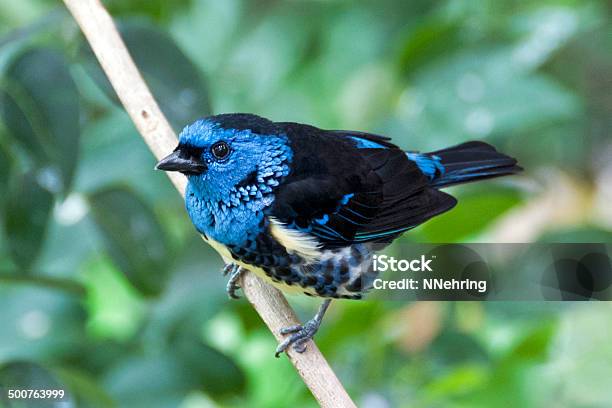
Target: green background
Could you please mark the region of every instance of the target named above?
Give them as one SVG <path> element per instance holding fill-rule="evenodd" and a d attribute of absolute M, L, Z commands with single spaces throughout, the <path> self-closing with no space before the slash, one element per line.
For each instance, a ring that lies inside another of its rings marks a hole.
<path fill-rule="evenodd" d="M 431 1 L 117 0 L 105 2 L 118 22 L 134 58 L 176 131 L 195 119 L 215 112 L 252 112 L 278 120 L 310 123 L 325 128 L 355 129 L 385 134 L 407 150 L 434 150 L 471 139 L 484 139 L 517 158 L 526 171 L 519 177 L 453 188 L 460 203 L 456 209 L 403 236 L 404 242 L 612 242 L 612 9 L 608 1 L 537 1 L 483 0 Z M 196 236 L 178 195 L 162 172 L 153 171 L 154 159 L 123 110 L 70 16 L 57 0 L 0 1 L 0 386 L 62 388 L 70 392 L 69 406 L 182 407 L 249 406 L 253 407 L 312 406 L 316 404 L 285 357 L 273 359 L 274 339 L 245 300 L 227 300 L 221 259 Z M 356 403 L 364 407 L 476 407 L 505 406 L 607 407 L 612 403 L 612 308 L 609 303 L 334 302 L 316 340 Z M 319 302 L 297 296 L 290 299 L 303 319 L 313 314 Z"/>

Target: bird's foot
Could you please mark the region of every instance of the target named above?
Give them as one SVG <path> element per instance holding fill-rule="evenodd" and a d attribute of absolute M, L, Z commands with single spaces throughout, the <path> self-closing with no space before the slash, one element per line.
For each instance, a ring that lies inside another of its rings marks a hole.
<path fill-rule="evenodd" d="M 222 270 L 223 276 L 227 276 L 228 274 L 232 274 L 238 267 L 239 266 L 234 263 L 227 263 L 223 268 Z"/>
<path fill-rule="evenodd" d="M 233 263 L 230 263 L 224 267 L 223 272 L 224 275 L 230 275 L 226 288 L 226 291 L 229 297 L 233 299 L 239 299 L 240 297 L 236 294 L 236 290 L 240 288 L 238 281 L 243 271 L 239 266 Z"/>
<path fill-rule="evenodd" d="M 316 333 L 320 325 L 320 321 L 313 319 L 302 325 L 297 325 L 288 327 L 281 329 L 280 333 L 283 335 L 292 334 L 287 338 L 276 348 L 275 355 L 277 358 L 291 346 L 296 352 L 303 353 L 306 349 L 306 344 Z"/>
<path fill-rule="evenodd" d="M 306 344 L 317 332 L 321 324 L 324 315 L 331 301 L 330 299 L 326 299 L 323 303 L 314 317 L 303 325 L 296 325 L 284 328 L 280 330 L 280 334 L 285 335 L 291 334 L 276 348 L 275 355 L 277 358 L 291 346 L 297 353 L 303 353 L 306 349 Z"/>

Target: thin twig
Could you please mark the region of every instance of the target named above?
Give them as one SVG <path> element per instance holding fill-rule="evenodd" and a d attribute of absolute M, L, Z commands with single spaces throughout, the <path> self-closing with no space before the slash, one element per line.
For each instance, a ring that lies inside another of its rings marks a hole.
<path fill-rule="evenodd" d="M 159 160 L 174 149 L 177 143 L 177 138 L 158 106 L 130 56 L 110 16 L 99 0 L 63 0 L 83 32 L 119 98 L 148 146 Z M 300 354 L 291 349 L 288 352 L 289 357 L 301 377 L 321 406 L 326 407 L 354 407 L 354 404 L 328 363 L 313 342 L 309 342 L 306 352 Z M 282 339 L 279 329 L 299 323 L 296 316 L 280 292 L 251 273 L 245 273 L 242 282 L 243 291 L 250 302 L 278 340 Z M 180 193 L 184 195 L 186 181 L 184 177 L 176 173 L 167 173 L 173 183 Z"/>

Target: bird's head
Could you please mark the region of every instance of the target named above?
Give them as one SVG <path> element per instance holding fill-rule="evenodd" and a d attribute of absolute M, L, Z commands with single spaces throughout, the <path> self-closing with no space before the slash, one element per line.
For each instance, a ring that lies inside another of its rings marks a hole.
<path fill-rule="evenodd" d="M 172 153 L 158 162 L 156 168 L 165 171 L 177 171 L 187 175 L 191 191 L 203 198 L 220 201 L 228 201 L 237 189 L 259 185 L 263 179 L 264 184 L 268 182 L 270 173 L 288 172 L 288 167 L 283 170 L 281 166 L 291 160 L 291 152 L 287 144 L 286 136 L 280 133 L 274 123 L 268 120 L 254 115 L 240 114 L 216 115 L 199 120 L 183 129 L 179 136 L 179 144 Z"/>

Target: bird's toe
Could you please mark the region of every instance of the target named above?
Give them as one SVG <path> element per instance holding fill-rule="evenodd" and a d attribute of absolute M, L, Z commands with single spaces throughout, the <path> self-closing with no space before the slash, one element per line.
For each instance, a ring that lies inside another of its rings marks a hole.
<path fill-rule="evenodd" d="M 230 276 L 229 280 L 226 286 L 226 291 L 228 295 L 231 299 L 239 299 L 240 297 L 236 294 L 236 290 L 240 289 L 240 284 L 239 286 L 238 281 L 243 271 L 240 267 L 234 264 L 228 264 L 232 266 L 231 267 L 229 272 Z M 227 265 L 224 269 L 224 274 L 227 267 Z"/>
<path fill-rule="evenodd" d="M 237 268 L 237 265 L 233 263 L 229 263 L 225 265 L 222 271 L 224 276 L 227 276 L 228 274 L 232 274 L 234 273 L 236 268 Z"/>
<path fill-rule="evenodd" d="M 282 342 L 277 348 L 274 356 L 279 357 L 281 353 L 285 352 L 291 345 L 296 352 L 303 353 L 306 349 L 306 343 L 313 338 L 317 331 L 318 326 L 315 322 L 310 321 L 303 325 L 296 325 L 284 328 L 279 331 L 282 335 L 292 334 Z"/>
<path fill-rule="evenodd" d="M 285 335 L 299 332 L 300 331 L 303 329 L 302 325 L 298 325 L 300 324 L 292 326 L 291 326 L 283 328 L 280 330 L 280 334 Z"/>

